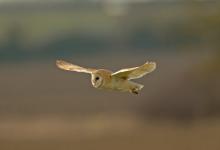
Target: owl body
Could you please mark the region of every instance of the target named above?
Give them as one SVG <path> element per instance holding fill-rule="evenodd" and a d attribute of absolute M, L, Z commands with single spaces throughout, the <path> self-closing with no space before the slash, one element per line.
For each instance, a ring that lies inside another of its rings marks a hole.
<path fill-rule="evenodd" d="M 92 75 L 91 79 L 92 85 L 96 88 L 100 89 L 113 90 L 125 92 L 137 92 L 143 88 L 143 85 L 137 83 L 121 78 L 120 78 L 116 76 L 112 76 L 112 72 L 108 70 L 102 69 L 95 71 Z M 98 77 L 100 81 L 100 82 L 97 81 Z"/>
<path fill-rule="evenodd" d="M 124 69 L 118 71 L 114 73 L 111 71 L 104 69 L 91 69 L 85 68 L 60 60 L 57 61 L 57 66 L 62 69 L 64 70 L 82 72 L 91 74 L 91 81 L 94 88 L 101 89 L 112 90 L 126 92 L 130 92 L 134 94 L 138 94 L 139 92 L 144 86 L 134 82 L 130 80 L 133 79 L 139 78 L 153 71 L 156 67 L 156 63 L 150 62 L 149 64 L 148 62 L 141 66 L 132 68 Z"/>
<path fill-rule="evenodd" d="M 127 92 L 136 93 L 142 89 L 143 87 L 143 85 L 127 80 L 116 77 L 112 77 L 111 81 L 112 82 L 103 86 L 107 89 L 109 89 L 118 91 Z"/>

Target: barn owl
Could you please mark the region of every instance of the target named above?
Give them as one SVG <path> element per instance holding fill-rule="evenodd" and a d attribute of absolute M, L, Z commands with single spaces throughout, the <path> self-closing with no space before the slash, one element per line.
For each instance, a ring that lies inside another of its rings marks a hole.
<path fill-rule="evenodd" d="M 62 60 L 57 60 L 56 63 L 57 67 L 64 70 L 71 71 L 81 72 L 91 74 L 91 80 L 93 87 L 100 89 L 108 89 L 133 93 L 134 94 L 138 94 L 139 92 L 144 86 L 140 84 L 136 83 L 130 80 L 140 78 L 156 69 L 156 63 L 154 62 L 147 62 L 144 64 L 138 67 L 129 68 L 125 69 L 122 69 L 116 72 L 114 72 L 104 69 L 94 69 L 81 67 Z"/>

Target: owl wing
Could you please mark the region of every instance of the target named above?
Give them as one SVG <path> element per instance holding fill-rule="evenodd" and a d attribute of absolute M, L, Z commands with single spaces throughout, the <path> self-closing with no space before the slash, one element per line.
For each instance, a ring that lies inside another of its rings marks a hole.
<path fill-rule="evenodd" d="M 112 76 L 121 78 L 129 80 L 134 79 L 140 78 L 149 73 L 155 70 L 156 68 L 156 63 L 154 62 L 146 62 L 146 63 L 138 67 L 123 69 L 116 72 L 112 74 Z"/>
<path fill-rule="evenodd" d="M 85 68 L 72 64 L 62 60 L 57 60 L 56 63 L 57 67 L 64 70 L 71 71 L 82 72 L 86 73 L 90 73 L 90 74 L 94 72 L 95 71 L 97 70 L 95 69 Z"/>

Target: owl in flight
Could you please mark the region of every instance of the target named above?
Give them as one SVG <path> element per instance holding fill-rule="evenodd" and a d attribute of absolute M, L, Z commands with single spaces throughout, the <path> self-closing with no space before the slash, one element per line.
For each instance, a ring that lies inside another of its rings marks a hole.
<path fill-rule="evenodd" d="M 108 89 L 120 91 L 133 93 L 134 94 L 138 94 L 139 92 L 144 86 L 140 84 L 130 81 L 134 79 L 140 78 L 156 69 L 156 63 L 154 62 L 147 62 L 144 64 L 138 67 L 129 68 L 125 69 L 122 69 L 116 72 L 114 72 L 104 69 L 98 69 L 84 68 L 67 62 L 62 60 L 57 60 L 56 63 L 57 67 L 61 69 L 69 71 L 73 71 L 87 73 L 91 74 L 91 80 L 92 84 L 95 88 L 102 89 Z"/>

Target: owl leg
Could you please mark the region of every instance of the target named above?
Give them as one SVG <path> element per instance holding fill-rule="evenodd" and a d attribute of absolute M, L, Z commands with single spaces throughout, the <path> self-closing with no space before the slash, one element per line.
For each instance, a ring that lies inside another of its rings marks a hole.
<path fill-rule="evenodd" d="M 139 95 L 139 92 L 144 86 L 140 84 L 134 83 L 133 84 L 133 85 L 131 89 L 130 88 L 130 92 L 137 95 L 138 93 Z"/>
<path fill-rule="evenodd" d="M 139 90 L 136 88 L 135 88 L 131 90 L 131 93 L 136 94 L 136 95 L 139 94 Z"/>

